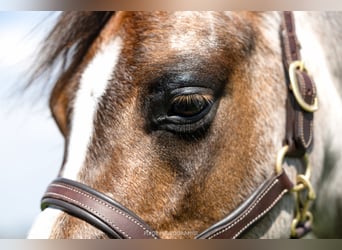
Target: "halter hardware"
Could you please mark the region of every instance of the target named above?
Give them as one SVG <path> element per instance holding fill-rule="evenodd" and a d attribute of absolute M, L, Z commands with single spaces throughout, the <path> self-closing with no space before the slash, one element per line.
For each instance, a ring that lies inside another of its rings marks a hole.
<path fill-rule="evenodd" d="M 309 180 L 305 175 L 297 175 L 297 185 L 291 190 L 294 194 L 295 195 L 296 207 L 295 216 L 292 222 L 291 227 L 291 237 L 294 238 L 298 238 L 298 232 L 297 228 L 306 224 L 311 226 L 313 222 L 313 216 L 311 212 L 309 211 L 309 207 L 312 201 L 314 201 L 316 197 L 315 193 L 310 181 Z M 301 192 L 304 196 L 304 200 L 301 199 Z"/>
<path fill-rule="evenodd" d="M 304 165 L 305 174 L 297 174 L 296 179 L 296 183 L 291 191 L 294 195 L 295 201 L 295 215 L 291 225 L 291 232 L 290 234 L 292 238 L 298 238 L 307 232 L 311 230 L 311 226 L 313 222 L 313 216 L 309 209 L 310 205 L 316 198 L 315 192 L 310 180 L 312 170 L 308 155 L 306 152 L 301 158 Z M 289 70 L 289 74 L 290 82 L 289 89 L 292 90 L 294 96 L 297 103 L 304 112 L 312 113 L 318 110 L 318 98 L 315 96 L 313 104 L 310 104 L 305 101 L 302 96 L 298 84 L 296 72 L 298 71 L 307 73 L 307 70 L 304 65 L 303 61 L 297 60 L 290 63 Z M 275 172 L 278 174 L 285 170 L 283 170 L 282 165 L 289 150 L 289 145 L 285 145 L 277 153 Z"/>
<path fill-rule="evenodd" d="M 314 112 L 318 110 L 318 97 L 314 98 L 314 103 L 312 104 L 307 103 L 303 98 L 299 89 L 296 73 L 298 70 L 303 72 L 307 72 L 307 69 L 306 69 L 303 61 L 296 60 L 291 63 L 289 67 L 290 86 L 292 90 L 297 102 L 304 111 L 310 112 Z"/>
<path fill-rule="evenodd" d="M 295 202 L 295 215 L 292 221 L 291 226 L 291 232 L 290 234 L 292 238 L 298 238 L 302 236 L 306 233 L 311 230 L 311 226 L 313 222 L 313 216 L 309 209 L 311 202 L 315 200 L 316 196 L 312 185 L 310 180 L 312 168 L 307 154 L 304 154 L 303 159 L 305 166 L 305 174 L 298 174 L 296 177 L 296 183 L 294 187 L 290 191 L 294 194 Z M 283 171 L 282 165 L 284 161 L 289 148 L 289 146 L 285 144 L 278 152 L 276 162 L 276 173 L 279 174 Z"/>

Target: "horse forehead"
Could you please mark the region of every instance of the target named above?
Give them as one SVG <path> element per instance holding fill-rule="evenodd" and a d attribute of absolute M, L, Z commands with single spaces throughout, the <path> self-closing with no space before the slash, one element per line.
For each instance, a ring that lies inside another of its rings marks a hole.
<path fill-rule="evenodd" d="M 185 11 L 180 11 L 176 12 L 139 12 L 131 15 L 131 28 L 139 34 L 130 38 L 128 33 L 128 39 L 136 40 L 131 43 L 137 43 L 152 47 L 151 45 L 155 46 L 159 49 L 167 49 L 171 52 L 204 50 L 208 52 L 208 49 L 214 49 L 221 45 L 223 42 L 227 43 L 237 37 L 231 34 L 244 33 L 244 29 L 239 30 L 237 26 L 241 25 L 242 15 L 231 12 L 217 12 L 207 11 L 203 12 Z"/>
<path fill-rule="evenodd" d="M 212 12 L 194 12 L 175 12 L 174 15 L 174 27 L 177 28 L 177 32 L 170 34 L 169 41 L 170 48 L 176 50 L 183 50 L 186 48 L 196 49 L 200 47 L 209 47 L 213 48 L 217 45 L 217 41 L 219 34 L 216 28 L 217 26 L 217 22 Z M 202 41 L 203 38 L 206 38 L 205 45 Z M 200 32 L 205 31 L 207 32 Z"/>

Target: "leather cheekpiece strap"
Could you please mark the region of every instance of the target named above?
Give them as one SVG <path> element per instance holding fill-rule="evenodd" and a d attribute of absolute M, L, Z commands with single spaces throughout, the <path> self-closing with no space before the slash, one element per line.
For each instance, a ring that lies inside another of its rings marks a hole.
<path fill-rule="evenodd" d="M 311 150 L 313 143 L 313 112 L 307 112 L 300 106 L 294 94 L 289 75 L 289 70 L 291 63 L 301 60 L 299 43 L 297 39 L 293 13 L 290 11 L 283 11 L 283 27 L 281 35 L 281 39 L 283 50 L 283 61 L 286 83 L 288 91 L 288 95 L 286 107 L 287 112 L 286 131 L 286 135 L 284 143 L 290 147 L 286 156 L 301 157 L 306 153 Z M 304 69 L 297 68 L 295 71 L 295 76 L 298 86 L 300 94 L 305 102 L 310 105 L 314 103 L 316 96 L 316 89 L 313 80 Z"/>
<path fill-rule="evenodd" d="M 273 208 L 284 195 L 293 188 L 293 183 L 289 179 L 286 173 L 284 171 L 280 174 L 270 179 L 263 184 L 243 203 L 232 213 L 224 219 L 217 223 L 200 234 L 195 238 L 202 239 L 234 239 L 239 237 L 244 232 L 254 223 L 257 221 Z"/>
<path fill-rule="evenodd" d="M 105 195 L 83 184 L 68 179 L 58 178 L 50 184 L 42 199 L 41 207 L 43 211 L 47 207 L 56 207 L 91 224 L 106 233 L 109 237 L 113 238 L 132 239 L 130 238 L 141 239 L 157 239 L 158 237 L 152 229 L 147 224 L 131 211 Z"/>

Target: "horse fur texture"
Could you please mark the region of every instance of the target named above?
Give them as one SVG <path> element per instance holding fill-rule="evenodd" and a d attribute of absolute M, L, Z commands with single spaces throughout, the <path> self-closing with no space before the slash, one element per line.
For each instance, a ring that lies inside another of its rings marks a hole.
<path fill-rule="evenodd" d="M 284 140 L 286 114 L 285 110 L 286 90 L 280 38 L 281 16 L 279 12 L 185 12 L 65 12 L 49 35 L 41 55 L 43 59 L 33 75 L 33 79 L 55 66 L 60 58 L 65 59 L 50 99 L 51 111 L 66 141 L 65 153 L 60 175 L 84 183 L 116 200 L 134 212 L 150 225 L 161 238 L 191 238 L 226 216 L 253 193 L 256 188 L 274 173 L 275 157 Z M 315 222 L 313 232 L 316 237 L 341 238 L 342 191 L 338 184 L 342 177 L 341 137 L 342 133 L 341 72 L 342 59 L 341 40 L 342 15 L 338 13 L 316 13 L 296 12 L 295 19 L 303 58 L 317 85 L 320 109 L 315 115 L 314 133 L 315 144 L 310 156 L 313 171 L 312 182 L 317 193 L 317 199 L 313 206 Z M 63 212 L 51 212 L 50 208 L 41 213 L 29 234 L 29 238 L 106 238 L 105 234 L 86 223 Z M 244 238 L 288 238 L 294 210 L 294 197 L 289 193 L 267 215 L 244 234 Z M 182 113 L 187 120 L 197 109 L 202 112 L 201 106 L 210 107 L 202 118 L 193 122 L 170 124 L 171 115 Z M 284 167 L 294 181 L 299 168 L 296 160 L 287 159 Z M 177 104 L 176 100 L 188 100 Z M 55 41 L 53 48 L 50 41 Z"/>

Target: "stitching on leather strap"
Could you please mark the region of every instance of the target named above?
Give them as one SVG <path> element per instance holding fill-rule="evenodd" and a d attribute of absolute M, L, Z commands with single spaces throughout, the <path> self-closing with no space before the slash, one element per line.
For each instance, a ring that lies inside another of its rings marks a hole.
<path fill-rule="evenodd" d="M 95 197 L 97 196 L 94 196 L 88 193 L 85 193 L 81 190 L 77 188 L 76 190 L 74 187 L 73 187 L 63 183 L 64 184 L 53 184 L 50 186 L 58 186 L 63 187 L 80 194 L 97 202 L 105 206 L 115 212 L 121 215 L 122 215 L 137 225 L 145 231 L 148 231 L 146 232 L 151 233 L 152 236 L 155 237 L 153 233 L 154 232 L 152 232 L 144 227 L 143 225 L 136 220 L 130 216 L 107 203 L 100 200 Z"/>
<path fill-rule="evenodd" d="M 233 239 L 237 238 L 240 234 L 252 224 L 256 221 L 271 209 L 272 209 L 277 202 L 282 198 L 284 194 L 288 192 L 288 190 L 283 190 L 278 196 L 272 203 L 270 206 L 269 206 L 262 212 L 251 221 L 247 224 L 237 233 L 233 236 Z"/>
<path fill-rule="evenodd" d="M 127 238 L 131 239 L 133 238 L 126 233 L 126 232 L 121 229 L 109 219 L 88 206 L 76 200 L 71 198 L 64 195 L 53 192 L 47 192 L 46 195 L 49 195 L 58 199 L 61 198 L 65 200 L 71 201 L 76 204 L 91 211 L 95 214 L 111 224 L 114 228 L 127 237 Z"/>
<path fill-rule="evenodd" d="M 308 148 L 312 141 L 313 137 L 313 125 L 312 127 L 313 122 L 311 121 L 309 121 L 309 132 L 310 132 L 308 141 L 307 139 L 306 141 L 304 130 L 305 130 L 304 117 L 304 116 L 303 112 L 298 112 L 298 118 L 297 129 L 298 129 L 302 145 L 306 148 Z M 306 86 L 305 79 L 302 74 L 297 74 L 298 78 L 300 78 L 299 84 L 300 90 L 301 88 L 301 93 L 305 93 L 306 91 Z M 315 93 L 315 90 L 312 90 L 313 94 Z M 314 89 L 314 86 L 312 86 L 313 88 L 311 89 Z M 312 100 L 311 105 L 313 101 L 314 100 Z"/>
<path fill-rule="evenodd" d="M 77 189 L 67 184 L 62 183 L 55 184 L 57 183 L 54 183 L 50 185 L 53 186 L 55 186 L 65 188 L 80 194 L 95 201 L 100 204 L 105 206 L 115 212 L 125 217 L 134 223 L 141 228 L 146 232 L 150 233 L 152 236 L 152 237 L 156 239 L 156 237 L 153 232 L 146 228 L 140 223 L 136 220 L 130 216 L 107 203 L 102 201 L 98 199 L 94 196 L 88 193 L 85 193 L 81 190 L 77 188 Z"/>
<path fill-rule="evenodd" d="M 242 214 L 240 218 L 235 221 L 235 222 L 231 224 L 212 235 L 213 236 L 208 237 L 208 239 L 211 239 L 223 233 L 233 227 L 242 220 L 253 210 L 255 206 L 257 206 L 262 198 L 272 189 L 274 185 L 275 185 L 280 181 L 277 179 L 275 179 L 273 183 L 264 191 L 253 205 L 243 214 Z"/>

